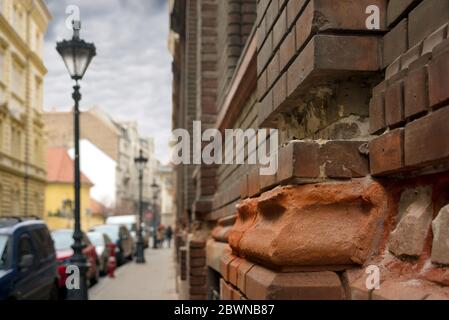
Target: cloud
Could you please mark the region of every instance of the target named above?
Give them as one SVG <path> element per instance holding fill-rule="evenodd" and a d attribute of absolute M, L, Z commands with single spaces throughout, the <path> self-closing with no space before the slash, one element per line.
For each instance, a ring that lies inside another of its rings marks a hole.
<path fill-rule="evenodd" d="M 81 37 L 88 42 L 94 42 L 98 51 L 81 84 L 83 99 L 80 106 L 85 109 L 94 106 L 98 106 L 117 120 L 129 121 L 137 120 L 142 134 L 146 136 L 154 136 L 156 145 L 156 155 L 163 163 L 168 161 L 168 143 L 171 133 L 171 58 L 167 46 L 169 28 L 167 0 L 45 0 L 53 17 L 45 38 L 44 61 L 49 71 L 45 80 L 45 109 L 68 110 L 73 104 L 71 97 L 71 88 L 72 84 L 62 61 L 55 49 L 56 41 L 71 38 L 72 32 L 66 28 L 65 22 L 68 16 L 65 12 L 68 5 L 75 5 L 79 6 L 82 23 Z"/>

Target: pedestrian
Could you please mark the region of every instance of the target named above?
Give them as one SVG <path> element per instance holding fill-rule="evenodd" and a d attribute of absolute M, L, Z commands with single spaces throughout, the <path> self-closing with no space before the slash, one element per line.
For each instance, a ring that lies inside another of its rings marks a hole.
<path fill-rule="evenodd" d="M 173 230 L 172 230 L 171 226 L 168 226 L 165 233 L 165 237 L 168 244 L 168 248 L 171 248 L 171 242 L 173 234 Z"/>
<path fill-rule="evenodd" d="M 157 243 L 158 248 L 162 248 L 163 247 L 164 233 L 164 228 L 161 224 L 161 227 L 160 225 L 157 231 Z"/>

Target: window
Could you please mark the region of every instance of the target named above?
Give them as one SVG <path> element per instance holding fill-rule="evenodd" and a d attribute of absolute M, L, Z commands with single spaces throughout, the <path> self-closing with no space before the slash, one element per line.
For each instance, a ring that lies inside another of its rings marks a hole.
<path fill-rule="evenodd" d="M 28 255 L 33 254 L 32 244 L 31 239 L 27 234 L 23 234 L 25 235 L 22 235 L 19 241 L 18 260 L 18 262 L 20 262 L 24 256 Z"/>
<path fill-rule="evenodd" d="M 12 66 L 11 75 L 11 81 L 12 91 L 19 97 L 23 99 L 25 95 L 25 76 L 23 67 L 18 63 L 17 62 L 13 62 Z"/>
<path fill-rule="evenodd" d="M 43 228 L 39 229 L 37 229 L 32 231 L 32 237 L 35 243 L 37 248 L 38 254 L 41 259 L 45 259 L 53 255 L 54 253 L 53 243 L 50 235 L 47 229 Z"/>
<path fill-rule="evenodd" d="M 21 159 L 22 141 L 22 135 L 21 131 L 17 126 L 13 126 L 11 129 L 11 152 L 12 156 L 19 160 Z"/>
<path fill-rule="evenodd" d="M 35 98 L 34 104 L 37 110 L 42 110 L 43 102 L 43 88 L 42 81 L 39 77 L 35 77 L 35 81 L 34 96 L 35 94 L 34 100 Z"/>

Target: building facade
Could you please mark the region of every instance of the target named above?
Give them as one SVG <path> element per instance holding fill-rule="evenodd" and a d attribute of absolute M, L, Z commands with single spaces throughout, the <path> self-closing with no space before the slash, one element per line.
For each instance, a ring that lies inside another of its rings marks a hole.
<path fill-rule="evenodd" d="M 139 186 L 137 169 L 134 160 L 142 149 L 145 156 L 149 158 L 144 174 L 144 189 L 143 196 L 145 204 L 149 204 L 152 196 L 150 186 L 153 180 L 157 163 L 154 154 L 154 142 L 152 138 L 141 138 L 136 122 L 120 122 L 113 119 L 98 107 L 93 107 L 81 113 L 80 123 L 81 127 L 80 137 L 81 141 L 87 141 L 96 147 L 115 163 L 114 168 L 110 169 L 110 176 L 114 177 L 114 192 L 113 199 L 103 203 L 103 199 L 95 199 L 110 208 L 111 214 L 136 214 L 138 206 L 138 186 Z M 51 111 L 44 114 L 49 147 L 63 147 L 67 149 L 73 149 L 73 116 L 72 112 Z"/>
<path fill-rule="evenodd" d="M 44 77 L 47 72 L 42 60 L 43 40 L 51 16 L 44 2 L 39 0 L 35 1 L 6 0 L 0 2 L 0 215 L 31 215 L 42 217 L 44 210 L 44 200 L 46 176 L 45 169 L 45 151 L 44 124 L 42 119 L 43 101 L 43 85 Z"/>
<path fill-rule="evenodd" d="M 174 180 L 174 172 L 170 165 L 159 165 L 157 172 L 157 176 L 156 180 L 160 187 L 160 206 L 161 224 L 166 227 L 170 226 L 173 228 L 175 225 L 174 196 L 173 198 Z"/>
<path fill-rule="evenodd" d="M 74 162 L 64 147 L 57 148 L 48 148 L 47 153 L 47 184 L 45 194 L 45 211 L 44 218 L 50 230 L 67 229 L 73 229 L 74 223 L 74 217 L 73 213 L 74 207 Z M 92 206 L 92 200 L 90 196 L 90 191 L 93 185 L 89 178 L 83 173 L 81 173 L 81 197 L 80 208 L 82 228 L 86 232 L 95 225 L 99 225 L 104 223 L 103 217 L 96 212 L 94 214 Z"/>
<path fill-rule="evenodd" d="M 276 174 L 269 176 L 261 175 L 258 165 L 179 165 L 176 169 L 177 244 L 178 278 L 181 297 L 193 299 L 379 299 L 449 299 L 449 233 L 447 227 L 449 220 L 449 139 L 449 41 L 448 36 L 449 2 L 445 0 L 340 0 L 195 0 L 170 2 L 171 33 L 169 42 L 173 58 L 173 127 L 191 130 L 192 120 L 201 120 L 204 129 L 278 129 L 280 148 L 275 152 L 279 165 Z M 380 286 L 368 284 L 369 274 L 379 274 Z"/>

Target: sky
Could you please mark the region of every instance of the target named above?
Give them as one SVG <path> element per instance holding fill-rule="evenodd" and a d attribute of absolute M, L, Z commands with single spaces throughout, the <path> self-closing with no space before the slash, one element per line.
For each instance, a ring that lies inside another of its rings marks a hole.
<path fill-rule="evenodd" d="M 67 7 L 73 5 L 78 6 L 82 23 L 81 36 L 86 42 L 94 42 L 97 49 L 97 55 L 92 62 L 81 84 L 82 101 L 80 109 L 85 110 L 93 106 L 98 106 L 118 121 L 138 121 L 139 129 L 143 136 L 153 136 L 155 140 L 157 158 L 165 164 L 169 159 L 169 150 L 168 143 L 171 136 L 171 59 L 167 43 L 169 27 L 168 0 L 44 0 L 53 16 L 45 38 L 44 61 L 48 71 L 45 81 L 45 96 L 44 100 L 45 110 L 53 110 L 68 111 L 73 105 L 71 94 L 73 85 L 63 62 L 55 49 L 57 41 L 71 38 L 73 32 L 66 27 L 66 21 L 71 14 L 66 14 Z"/>

